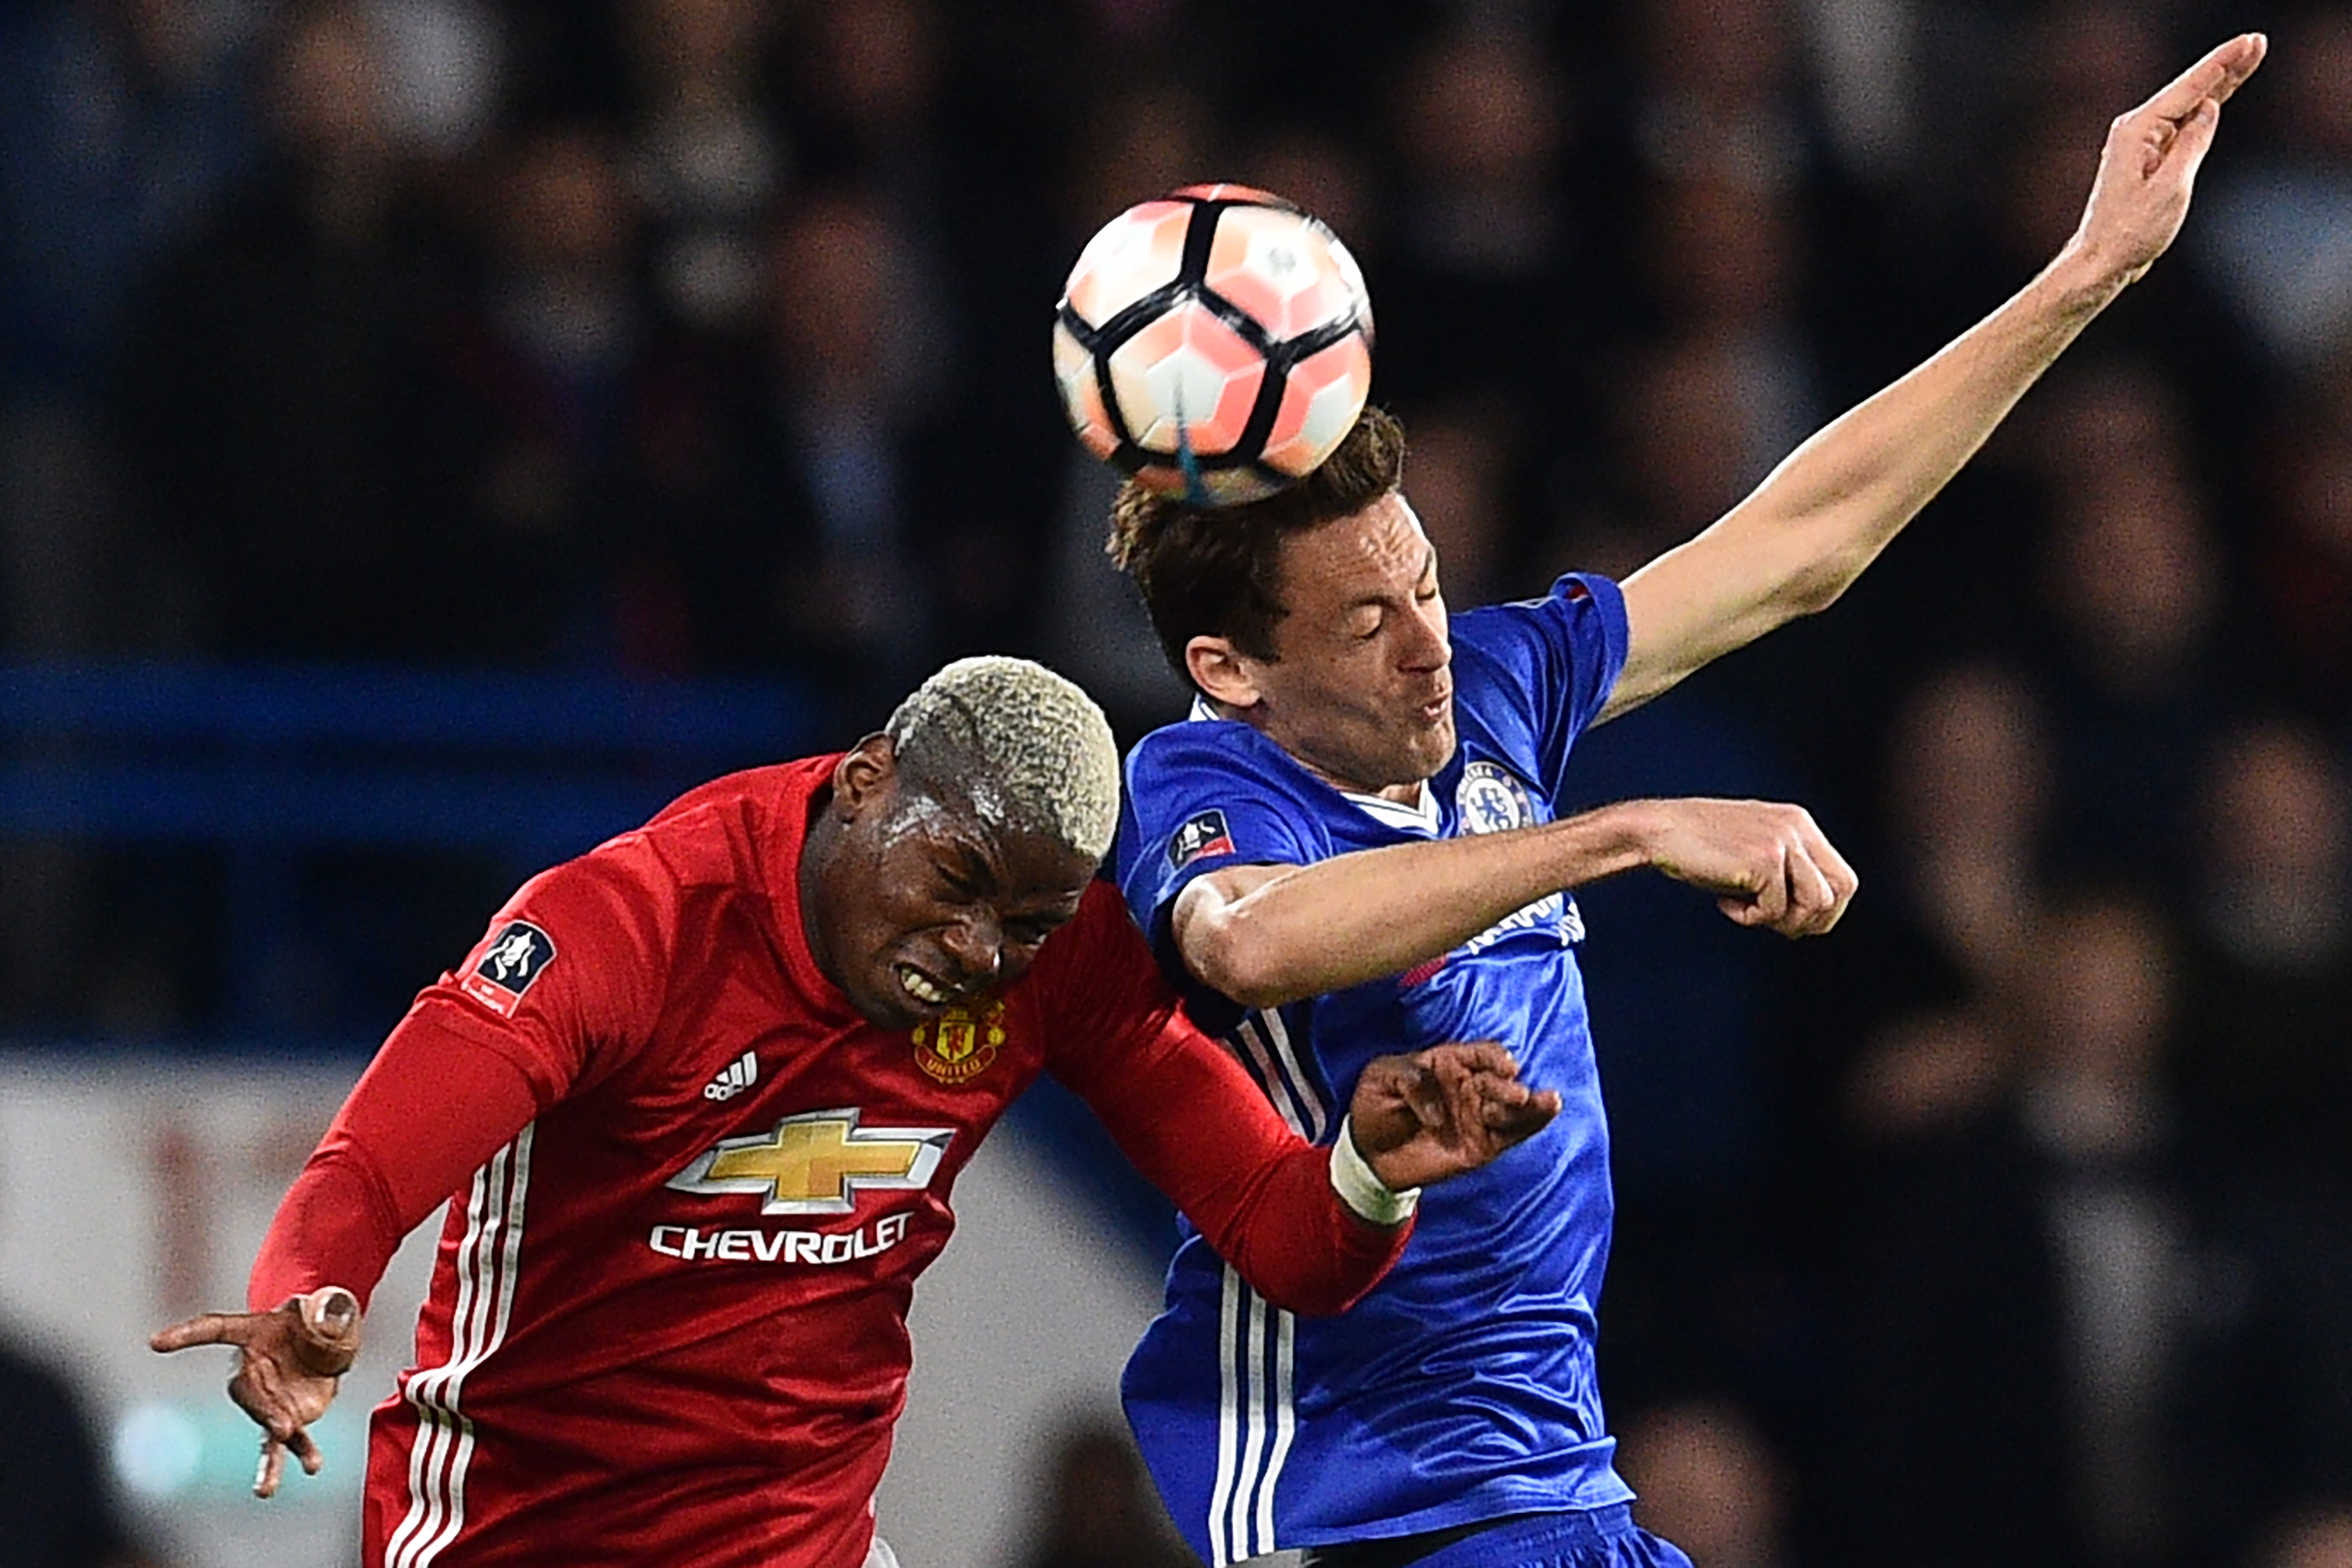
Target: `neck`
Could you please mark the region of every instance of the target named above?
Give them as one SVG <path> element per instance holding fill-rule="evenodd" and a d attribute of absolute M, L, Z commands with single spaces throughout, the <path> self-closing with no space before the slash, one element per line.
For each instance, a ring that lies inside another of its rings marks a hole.
<path fill-rule="evenodd" d="M 1243 708 L 1203 695 L 1202 700 L 1217 717 L 1247 724 L 1273 741 L 1286 753 L 1320 781 L 1344 794 L 1372 796 L 1411 807 L 1420 803 L 1424 780 L 1376 785 L 1351 779 L 1329 770 L 1284 740 L 1263 721 L 1263 704 Z"/>

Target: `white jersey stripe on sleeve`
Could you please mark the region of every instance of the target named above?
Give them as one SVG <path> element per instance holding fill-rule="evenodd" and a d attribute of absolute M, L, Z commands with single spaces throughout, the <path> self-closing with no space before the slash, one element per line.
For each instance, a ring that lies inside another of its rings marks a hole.
<path fill-rule="evenodd" d="M 441 1532 L 417 1559 L 419 1567 L 433 1561 L 463 1526 L 469 1462 L 477 1443 L 474 1423 L 456 1409 L 458 1385 L 471 1367 L 481 1363 L 502 1344 L 510 1321 L 520 1268 L 523 1211 L 532 1127 L 527 1125 L 518 1143 L 518 1153 L 496 1274 L 498 1285 L 492 1293 L 490 1331 L 480 1353 L 468 1366 L 461 1368 L 448 1384 L 447 1399 L 460 1428 L 457 1454 L 450 1469 L 448 1517 Z"/>
<path fill-rule="evenodd" d="M 409 1456 L 409 1509 L 386 1544 L 386 1564 L 402 1561 L 411 1541 L 425 1527 L 433 1499 L 440 1495 L 440 1425 L 429 1397 L 441 1369 L 421 1369 L 410 1375 L 402 1395 L 417 1411 L 418 1427 Z M 509 1152 L 503 1148 L 475 1173 L 468 1199 L 467 1227 L 455 1255 L 456 1292 L 452 1314 L 452 1363 L 467 1352 L 467 1327 L 471 1320 L 478 1279 L 475 1260 L 492 1210 L 488 1196 Z"/>
<path fill-rule="evenodd" d="M 1294 1099 L 1306 1111 L 1301 1133 L 1310 1141 L 1320 1144 L 1330 1124 L 1331 1110 L 1318 1092 L 1315 1082 L 1301 1062 L 1279 1008 L 1267 1008 L 1256 1016 L 1289 1083 Z"/>
<path fill-rule="evenodd" d="M 386 1547 L 385 1568 L 426 1568 L 463 1529 L 466 1478 L 475 1447 L 475 1428 L 460 1405 L 464 1379 L 499 1349 L 509 1323 L 519 1270 L 534 1127 L 530 1124 L 477 1173 L 469 1198 L 467 1231 L 455 1260 L 457 1286 L 453 1312 L 451 1353 L 446 1364 L 412 1374 L 402 1393 L 417 1415 L 418 1431 L 410 1456 L 410 1508 Z"/>
<path fill-rule="evenodd" d="M 1307 1131 L 1307 1119 L 1285 1072 L 1277 1063 L 1260 1024 L 1268 1014 L 1253 1014 L 1237 1026 L 1234 1035 L 1273 1106 L 1293 1131 L 1311 1139 Z"/>
<path fill-rule="evenodd" d="M 429 1422 L 428 1490 L 417 1500 L 423 1504 L 418 1528 L 402 1552 L 391 1559 L 397 1568 L 412 1568 L 438 1553 L 447 1540 L 453 1492 L 459 1468 L 469 1457 L 467 1423 L 458 1411 L 455 1396 L 458 1379 L 481 1352 L 486 1316 L 499 1285 L 494 1265 L 502 1254 L 498 1243 L 509 1208 L 515 1151 L 510 1144 L 488 1163 L 481 1188 L 482 1214 L 458 1264 L 474 1286 L 464 1297 L 461 1311 L 453 1313 L 451 1359 L 426 1377 L 411 1383 L 412 1403 L 419 1403 L 420 1427 Z"/>

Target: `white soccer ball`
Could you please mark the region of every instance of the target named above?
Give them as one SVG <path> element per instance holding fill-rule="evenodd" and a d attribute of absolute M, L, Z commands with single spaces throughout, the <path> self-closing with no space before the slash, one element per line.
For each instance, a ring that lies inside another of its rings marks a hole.
<path fill-rule="evenodd" d="M 1192 185 L 1129 209 L 1107 224 L 1082 250 L 1058 304 L 1053 334 L 1055 372 L 1069 424 L 1086 448 L 1156 491 L 1211 508 L 1254 500 L 1302 479 L 1328 458 L 1356 423 L 1370 393 L 1373 327 L 1370 299 L 1359 266 L 1331 229 L 1278 196 L 1236 184 Z"/>

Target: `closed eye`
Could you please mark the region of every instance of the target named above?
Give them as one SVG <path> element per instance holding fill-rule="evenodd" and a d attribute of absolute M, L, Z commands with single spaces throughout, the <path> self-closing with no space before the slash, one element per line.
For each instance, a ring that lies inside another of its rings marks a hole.
<path fill-rule="evenodd" d="M 1039 945 L 1061 927 L 1076 917 L 1076 909 L 1073 907 L 1010 916 L 1004 921 L 1003 929 L 1008 940 L 1024 946 L 1034 947 Z"/>

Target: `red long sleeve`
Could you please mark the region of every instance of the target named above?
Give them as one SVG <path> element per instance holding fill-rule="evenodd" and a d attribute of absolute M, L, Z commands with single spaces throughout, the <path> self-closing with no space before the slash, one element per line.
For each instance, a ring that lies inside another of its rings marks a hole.
<path fill-rule="evenodd" d="M 1371 1289 L 1401 1256 L 1412 1223 L 1391 1227 L 1370 1225 L 1345 1206 L 1329 1184 L 1328 1150 L 1306 1143 L 1280 1120 L 1242 1067 L 1179 1013 L 1143 1067 L 1088 1086 L 1088 1101 L 1134 1164 L 1177 1204 L 1214 1248 L 1271 1304 L 1304 1315 L 1329 1315 L 1346 1310 Z"/>
<path fill-rule="evenodd" d="M 265 1310 L 296 1294 L 330 1283 L 353 1289 L 364 1305 L 403 1238 L 465 1184 L 469 1175 L 540 1112 L 539 1096 L 519 1065 L 441 1022 L 430 1003 L 413 1011 L 393 1032 L 344 1103 L 278 1209 L 249 1277 L 248 1305 Z"/>
<path fill-rule="evenodd" d="M 1345 1205 L 1329 1184 L 1328 1150 L 1309 1144 L 1288 1127 L 1243 1067 L 1184 1016 L 1110 885 L 1097 883 L 1079 915 L 1046 951 L 1066 979 L 1041 973 L 1065 999 L 1049 1048 L 1055 1075 L 1085 1099 L 1139 1170 L 1169 1196 L 1260 1295 L 1279 1307 L 1307 1315 L 1336 1314 L 1366 1294 L 1400 1256 L 1412 1227 L 1371 1226 Z"/>

